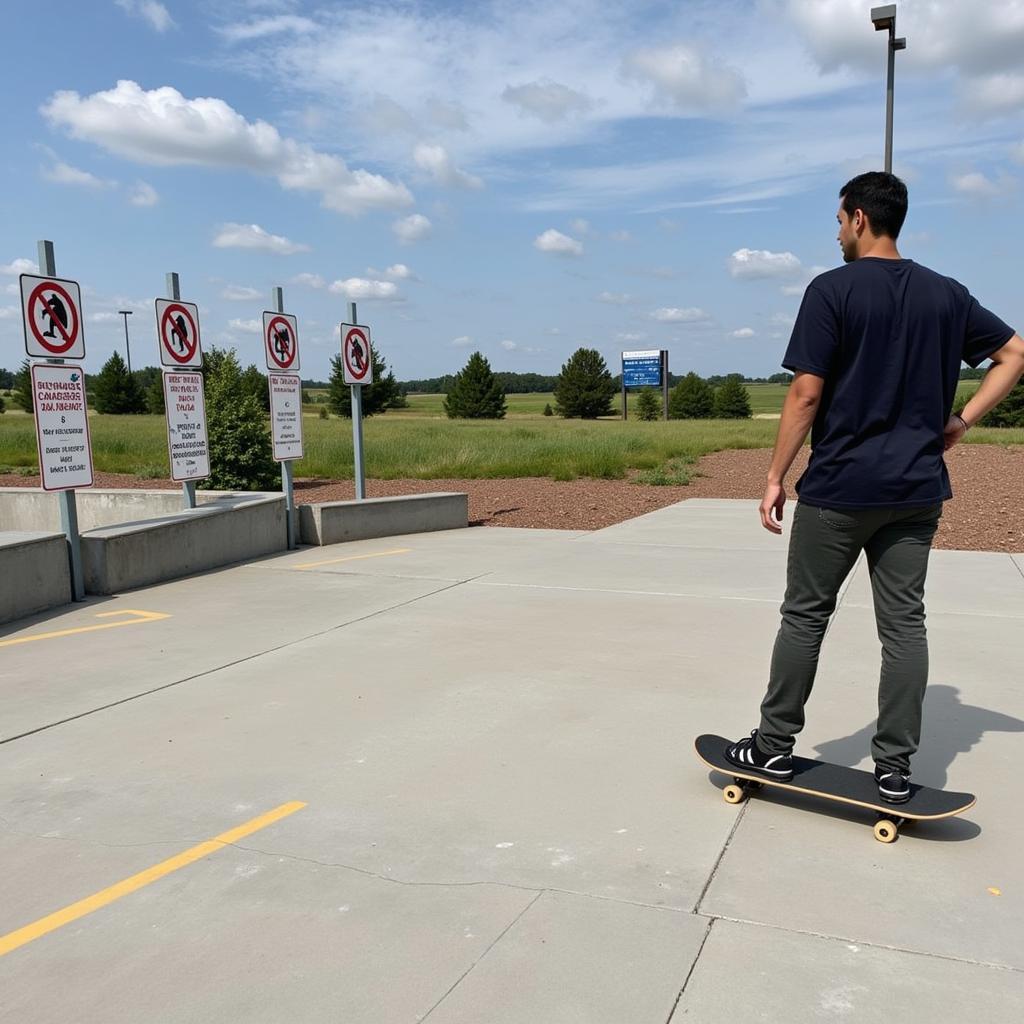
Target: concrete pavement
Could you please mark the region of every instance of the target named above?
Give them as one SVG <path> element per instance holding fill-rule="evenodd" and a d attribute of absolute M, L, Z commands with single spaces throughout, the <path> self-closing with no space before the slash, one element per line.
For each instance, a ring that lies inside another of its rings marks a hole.
<path fill-rule="evenodd" d="M 22 1022 L 419 1022 L 438 1024 L 670 1024 L 736 1021 L 1014 1020 L 1024 1016 L 1024 896 L 1019 865 L 1024 823 L 1014 812 L 1024 704 L 1019 678 L 1024 620 L 1024 558 L 992 554 L 935 551 L 928 595 L 933 675 L 915 781 L 976 792 L 980 801 L 964 818 L 907 828 L 892 847 L 873 841 L 872 815 L 764 793 L 738 808 L 725 803 L 690 749 L 697 732 L 743 733 L 754 726 L 784 584 L 786 544 L 761 530 L 752 502 L 690 501 L 593 534 L 480 528 L 310 548 L 21 621 L 0 633 L 0 1019 Z M 828 636 L 800 752 L 867 767 L 879 659 L 864 564 L 852 573 Z M 297 800 L 306 805 L 262 826 L 263 814 Z M 249 822 L 249 834 L 199 846 Z"/>

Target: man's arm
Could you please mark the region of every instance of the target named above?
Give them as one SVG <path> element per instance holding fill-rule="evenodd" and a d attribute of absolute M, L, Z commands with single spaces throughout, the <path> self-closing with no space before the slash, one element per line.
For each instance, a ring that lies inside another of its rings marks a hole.
<path fill-rule="evenodd" d="M 983 379 L 981 384 L 959 416 L 951 416 L 944 431 L 946 450 L 963 438 L 967 428 L 975 424 L 1000 403 L 1016 385 L 1024 373 L 1024 341 L 1019 335 L 1015 335 L 990 357 L 993 363 Z"/>
<path fill-rule="evenodd" d="M 763 526 L 772 533 L 781 534 L 781 524 L 786 496 L 784 486 L 785 477 L 804 442 L 817 414 L 825 379 L 812 373 L 798 371 L 789 388 L 783 407 L 765 495 L 760 510 Z"/>

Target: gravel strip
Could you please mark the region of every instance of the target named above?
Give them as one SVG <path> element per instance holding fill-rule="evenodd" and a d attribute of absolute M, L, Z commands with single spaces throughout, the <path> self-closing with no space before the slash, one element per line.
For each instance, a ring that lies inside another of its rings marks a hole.
<path fill-rule="evenodd" d="M 699 460 L 691 485 L 655 487 L 631 482 L 584 479 L 564 483 L 544 478 L 485 480 L 367 480 L 367 497 L 446 491 L 468 492 L 471 525 L 574 530 L 597 530 L 689 498 L 749 498 L 754 519 L 772 454 L 769 448 L 718 452 Z M 955 497 L 946 504 L 935 547 L 946 549 L 1024 552 L 1024 446 L 962 445 L 946 454 Z M 296 480 L 296 500 L 301 503 L 349 500 L 355 496 L 352 481 Z M 94 486 L 101 488 L 177 489 L 181 486 L 166 480 L 145 480 L 129 475 L 97 473 Z M 0 474 L 0 486 L 40 487 L 39 478 Z M 789 492 L 792 501 L 792 485 L 807 462 L 805 448 L 791 470 Z"/>

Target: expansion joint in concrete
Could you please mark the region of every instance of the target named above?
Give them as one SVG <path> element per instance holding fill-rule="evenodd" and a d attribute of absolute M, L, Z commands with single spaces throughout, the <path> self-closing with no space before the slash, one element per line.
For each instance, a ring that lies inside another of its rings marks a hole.
<path fill-rule="evenodd" d="M 688 972 L 667 1019 L 665 1024 L 670 1024 L 700 959 L 715 923 L 716 918 L 710 918 L 706 928 L 700 945 Z"/>

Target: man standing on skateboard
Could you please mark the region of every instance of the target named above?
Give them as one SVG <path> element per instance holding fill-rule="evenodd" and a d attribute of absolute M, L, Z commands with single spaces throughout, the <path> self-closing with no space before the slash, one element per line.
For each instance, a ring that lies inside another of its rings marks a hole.
<path fill-rule="evenodd" d="M 907 213 L 907 186 L 891 173 L 871 172 L 854 177 L 840 192 L 838 239 L 846 265 L 816 277 L 807 288 L 782 366 L 795 374 L 786 398 L 760 516 L 765 529 L 781 535 L 786 475 L 812 426 L 809 468 L 795 485 L 798 497 L 790 538 L 786 592 L 758 729 L 726 749 L 726 758 L 740 768 L 781 780 L 791 779 L 794 738 L 804 726 L 804 708 L 815 678 L 820 647 L 841 586 L 862 551 L 866 552 L 882 654 L 877 731 L 871 746 L 880 797 L 895 804 L 909 799 L 910 758 L 918 750 L 928 662 L 923 595 L 929 554 L 944 502 L 953 496 L 943 454 L 1008 394 L 1024 373 L 1024 339 L 978 303 L 962 285 L 899 255 L 896 242 Z M 993 364 L 961 415 L 952 413 L 962 360 L 974 368 L 988 358 Z"/>

